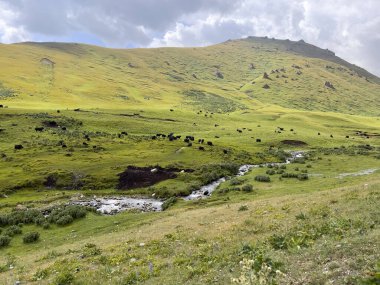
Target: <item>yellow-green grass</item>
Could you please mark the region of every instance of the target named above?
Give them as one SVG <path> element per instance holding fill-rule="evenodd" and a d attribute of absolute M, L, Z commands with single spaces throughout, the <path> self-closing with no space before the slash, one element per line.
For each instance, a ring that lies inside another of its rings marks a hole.
<path fill-rule="evenodd" d="M 283 263 L 281 269 L 287 275 L 283 285 L 294 281 L 310 283 L 321 282 L 333 282 L 344 285 L 345 280 L 354 280 L 358 277 L 365 277 L 375 264 L 379 257 L 377 249 L 379 245 L 378 228 L 379 174 L 367 176 L 365 187 L 362 180 L 349 186 L 318 191 L 318 187 L 307 193 L 285 193 L 279 188 L 277 197 L 263 197 L 254 193 L 238 194 L 249 198 L 242 202 L 226 201 L 220 205 L 180 207 L 162 213 L 148 214 L 136 214 L 126 213 L 107 217 L 90 214 L 85 219 L 63 228 L 54 227 L 48 230 L 40 230 L 33 226 L 24 226 L 23 231 L 39 230 L 41 234 L 41 242 L 30 245 L 23 245 L 19 236 L 12 239 L 12 246 L 2 250 L 1 259 L 4 265 L 11 258 L 14 269 L 0 273 L 0 277 L 3 282 L 13 282 L 18 279 L 33 284 L 54 284 L 61 273 L 71 274 L 74 278 L 74 284 L 125 284 L 132 274 L 138 272 L 138 282 L 142 284 L 210 284 L 216 283 L 231 284 L 230 278 L 239 276 L 238 262 L 244 258 L 254 258 L 255 248 L 261 249 L 265 256 Z M 294 228 L 324 225 L 332 226 L 334 231 L 312 241 L 309 246 L 284 250 L 274 250 L 268 242 L 273 235 L 290 234 Z M 98 255 L 81 258 L 85 251 L 83 246 L 87 243 L 94 243 L 102 252 Z M 343 222 L 352 220 L 352 224 L 342 232 Z M 34 274 L 47 267 L 46 276 Z M 246 206 L 247 211 L 239 211 L 242 205 Z M 293 185 L 288 185 L 290 188 L 299 184 L 293 180 Z M 153 271 L 148 270 L 151 262 L 153 266 Z M 37 276 L 44 276 L 41 280 L 37 280 Z"/>
<path fill-rule="evenodd" d="M 375 146 L 379 146 L 379 137 L 368 138 L 356 135 L 358 130 L 374 133 L 380 133 L 378 118 L 351 116 L 332 113 L 306 112 L 280 108 L 263 108 L 259 110 L 252 110 L 223 114 L 210 114 L 206 117 L 193 111 L 179 109 L 174 111 L 146 109 L 137 116 L 123 116 L 134 114 L 134 110 L 85 110 L 78 112 L 63 110 L 59 113 L 47 110 L 1 109 L 1 128 L 5 129 L 0 135 L 0 152 L 7 156 L 1 160 L 0 187 L 3 191 L 14 188 L 40 188 L 44 179 L 51 173 L 58 172 L 77 173 L 88 176 L 94 185 L 88 187 L 98 189 L 116 187 L 117 174 L 123 171 L 128 165 L 151 166 L 158 164 L 162 166 L 175 165 L 185 168 L 198 168 L 205 164 L 233 162 L 240 164 L 247 163 L 258 163 L 277 160 L 265 153 L 271 147 L 287 150 L 312 149 L 320 147 L 336 147 L 369 144 Z M 34 127 L 43 126 L 43 122 L 53 120 L 67 127 L 66 131 L 56 128 L 45 127 L 43 132 L 35 132 Z M 180 140 L 170 142 L 166 139 L 151 140 L 151 136 L 160 133 L 168 134 L 172 132 L 182 136 Z M 199 151 L 197 141 L 200 137 L 212 142 L 214 146 L 205 146 L 206 152 Z M 281 140 L 299 140 L 308 144 L 303 146 L 290 146 L 281 144 Z M 189 147 L 182 141 L 187 134 L 195 136 L 194 146 Z M 23 144 L 24 150 L 14 150 L 14 144 Z M 87 142 L 83 136 L 90 133 L 91 141 Z M 68 147 L 64 150 L 59 143 L 62 140 Z M 127 136 L 117 137 L 123 131 L 129 132 Z M 281 133 L 275 132 L 279 126 L 285 129 Z M 223 152 L 224 148 L 229 151 L 226 156 Z M 263 142 L 257 143 L 258 137 Z M 89 145 L 84 147 L 83 141 Z M 236 131 L 242 129 L 242 134 Z M 98 146 L 94 151 L 93 146 Z"/>
<path fill-rule="evenodd" d="M 374 76 L 369 81 L 355 70 L 356 66 L 343 66 L 327 60 L 307 57 L 278 48 L 276 41 L 267 41 L 259 44 L 253 40 L 239 40 L 202 48 L 171 48 L 116 50 L 77 44 L 47 43 L 43 44 L 29 43 L 10 45 L 1 45 L 0 65 L 4 67 L 0 71 L 1 83 L 7 88 L 14 90 L 18 96 L 11 98 L 0 98 L 3 103 L 11 107 L 34 108 L 91 108 L 120 109 L 131 108 L 135 109 L 152 107 L 157 108 L 180 108 L 187 102 L 183 92 L 187 90 L 198 90 L 218 95 L 248 108 L 272 104 L 306 110 L 333 111 L 354 114 L 379 115 L 378 111 L 380 107 L 378 98 L 379 90 L 378 78 Z M 46 57 L 55 62 L 54 68 L 41 65 L 40 60 Z M 331 90 L 324 87 L 325 80 L 332 82 L 337 90 Z M 286 72 L 279 73 L 279 79 L 270 71 L 285 68 Z M 214 73 L 219 69 L 225 78 L 217 78 Z M 268 73 L 271 79 L 267 80 L 262 78 L 264 72 Z M 301 66 L 302 75 L 295 74 L 300 70 L 293 65 Z M 270 84 L 270 89 L 261 88 L 266 83 Z M 250 69 L 251 62 L 255 65 L 255 69 Z"/>
<path fill-rule="evenodd" d="M 242 253 L 243 248 L 261 248 L 266 256 L 284 263 L 282 270 L 287 274 L 285 285 L 293 281 L 316 284 L 351 282 L 346 272 L 363 278 L 378 260 L 378 208 L 380 171 L 365 175 L 336 178 L 339 174 L 379 168 L 380 147 L 379 86 L 377 78 L 336 58 L 327 57 L 311 58 L 289 50 L 277 41 L 248 39 L 202 48 L 175 48 L 116 50 L 76 44 L 34 44 L 0 45 L 0 103 L 9 108 L 0 108 L 0 205 L 0 215 L 24 207 L 40 209 L 65 202 L 74 195 L 149 195 L 155 193 L 160 197 L 184 195 L 201 184 L 221 164 L 253 164 L 279 161 L 282 151 L 305 150 L 313 155 L 303 164 L 287 164 L 286 172 L 297 173 L 307 170 L 310 179 L 304 181 L 272 175 L 270 183 L 256 182 L 255 175 L 266 175 L 267 167 L 252 169 L 237 187 L 252 184 L 253 192 L 221 190 L 233 187 L 233 180 L 227 179 L 209 199 L 189 202 L 180 200 L 167 211 L 159 213 L 123 213 L 113 216 L 105 216 L 89 213 L 87 217 L 64 227 L 53 226 L 46 230 L 33 225 L 23 225 L 23 233 L 38 230 L 42 239 L 35 244 L 23 245 L 21 236 L 13 237 L 9 246 L 0 250 L 0 283 L 11 284 L 18 280 L 34 284 L 59 284 L 59 278 L 74 278 L 73 284 L 229 284 L 232 278 L 239 275 L 238 262 L 245 257 L 254 258 L 252 252 Z M 119 174 L 129 166 L 168 166 L 196 170 L 145 188 L 121 191 L 116 189 Z M 306 249 L 274 250 L 267 241 L 271 236 L 309 230 L 310 225 L 326 224 L 347 232 L 340 236 L 330 233 L 317 239 Z M 51 188 L 44 186 L 45 178 L 55 173 L 61 175 L 65 185 Z M 85 243 L 94 243 L 103 250 L 101 255 L 83 257 Z M 182 135 L 180 140 L 170 142 L 166 139 L 151 140 L 156 133 L 170 134 Z M 205 151 L 198 150 L 198 138 L 213 142 L 213 146 L 204 145 Z M 56 121 L 67 130 L 43 126 L 45 121 Z M 54 68 L 42 65 L 39 60 L 45 57 L 55 61 Z M 296 146 L 281 144 L 282 140 L 295 140 L 307 143 Z M 196 136 L 191 147 L 182 141 L 186 135 Z M 350 219 L 356 222 L 348 230 L 341 223 Z M 324 87 L 325 80 L 334 83 L 335 91 Z M 83 181 L 83 187 L 73 187 L 77 178 Z M 214 76 L 217 69 L 224 75 L 223 79 Z M 15 144 L 23 144 L 23 150 L 14 150 Z M 34 127 L 46 127 L 43 132 L 36 132 Z M 358 135 L 358 131 L 370 133 L 369 137 Z M 270 72 L 284 67 L 286 72 Z M 265 71 L 271 79 L 262 79 Z M 261 88 L 267 82 L 269 89 Z"/>

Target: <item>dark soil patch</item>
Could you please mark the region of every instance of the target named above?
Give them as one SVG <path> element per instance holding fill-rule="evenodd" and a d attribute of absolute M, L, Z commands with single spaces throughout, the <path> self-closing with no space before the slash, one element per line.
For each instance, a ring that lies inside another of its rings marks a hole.
<path fill-rule="evenodd" d="M 304 142 L 299 140 L 284 140 L 280 142 L 283 144 L 294 146 L 304 146 L 308 144 Z"/>
<path fill-rule="evenodd" d="M 56 128 L 58 127 L 58 123 L 55 121 L 44 121 L 42 122 L 44 126 L 52 128 Z"/>
<path fill-rule="evenodd" d="M 120 189 L 125 190 L 129 189 L 147 187 L 168 179 L 173 179 L 177 177 L 176 172 L 180 171 L 179 169 L 171 168 L 166 169 L 158 166 L 152 167 L 145 167 L 130 166 L 122 173 L 118 174 L 119 178 L 119 182 L 117 188 Z M 186 172 L 190 172 L 190 170 L 185 170 Z"/>

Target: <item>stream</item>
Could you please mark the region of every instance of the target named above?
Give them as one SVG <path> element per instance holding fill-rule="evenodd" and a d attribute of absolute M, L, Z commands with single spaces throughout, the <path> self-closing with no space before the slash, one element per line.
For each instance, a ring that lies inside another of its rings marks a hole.
<path fill-rule="evenodd" d="M 217 187 L 222 183 L 226 181 L 226 177 L 222 177 L 222 178 L 203 186 L 198 190 L 192 192 L 190 195 L 183 197 L 184 200 L 195 200 L 199 199 L 208 198 Z M 290 152 L 291 156 L 291 157 L 286 160 L 286 162 L 282 163 L 275 163 L 253 164 L 248 164 L 240 166 L 238 172 L 235 177 L 244 176 L 249 170 L 253 168 L 264 167 L 270 165 L 280 165 L 287 164 L 291 163 L 294 159 L 303 157 L 304 152 L 300 151 L 293 151 L 295 152 Z"/>
<path fill-rule="evenodd" d="M 138 210 L 143 212 L 162 211 L 162 207 L 163 201 L 151 198 L 133 198 L 125 196 L 118 196 L 116 197 L 107 197 L 88 199 L 74 200 L 70 202 L 72 204 L 86 206 L 95 208 L 99 212 L 103 214 L 112 215 L 123 211 L 132 210 Z M 187 201 L 208 198 L 217 188 L 220 184 L 226 181 L 226 177 L 222 177 L 215 181 L 203 186 L 198 190 L 194 191 L 189 195 L 181 198 Z M 249 164 L 240 166 L 238 172 L 235 177 L 244 176 L 250 169 L 263 166 L 264 167 L 270 165 L 279 165 L 288 164 L 295 159 L 302 157 L 304 152 L 300 151 L 293 151 L 295 152 L 290 152 L 291 156 L 286 162 L 282 163 Z"/>

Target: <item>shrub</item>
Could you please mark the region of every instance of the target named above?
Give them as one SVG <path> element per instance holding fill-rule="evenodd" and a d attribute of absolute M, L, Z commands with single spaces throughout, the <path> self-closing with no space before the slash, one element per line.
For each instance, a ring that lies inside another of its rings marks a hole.
<path fill-rule="evenodd" d="M 271 258 L 264 256 L 262 252 L 258 252 L 249 257 L 249 259 L 245 258 L 240 262 L 241 268 L 241 272 L 239 278 L 232 278 L 232 283 L 244 285 L 258 284 L 267 285 L 284 284 L 283 279 L 286 275 L 279 270 L 282 265 L 281 263 L 273 261 Z"/>
<path fill-rule="evenodd" d="M 268 176 L 263 175 L 259 175 L 255 177 L 255 181 L 262 182 L 270 182 L 270 177 Z"/>
<path fill-rule="evenodd" d="M 0 237 L 0 248 L 3 247 L 8 246 L 11 240 L 12 239 L 8 236 L 3 235 L 1 236 Z"/>
<path fill-rule="evenodd" d="M 68 285 L 73 283 L 74 278 L 73 274 L 66 271 L 59 273 L 55 279 L 55 280 L 54 284 L 59 285 Z"/>
<path fill-rule="evenodd" d="M 230 180 L 230 185 L 234 186 L 238 185 L 242 185 L 244 183 L 245 179 L 234 178 Z"/>
<path fill-rule="evenodd" d="M 295 216 L 297 220 L 304 220 L 308 217 L 302 212 L 300 213 Z"/>
<path fill-rule="evenodd" d="M 23 242 L 26 243 L 31 243 L 35 242 L 39 240 L 40 234 L 37 232 L 30 232 L 26 234 L 25 234 L 23 238 Z"/>
<path fill-rule="evenodd" d="M 177 202 L 177 198 L 175 197 L 170 197 L 169 199 L 165 200 L 163 204 L 162 205 L 162 210 L 164 211 L 166 210 Z"/>
<path fill-rule="evenodd" d="M 101 250 L 94 244 L 90 243 L 86 243 L 82 250 L 82 257 L 87 257 L 99 255 L 101 254 Z"/>
<path fill-rule="evenodd" d="M 268 169 L 266 172 L 266 174 L 271 175 L 277 174 L 276 173 L 276 171 L 272 169 Z"/>
<path fill-rule="evenodd" d="M 48 222 L 52 223 L 56 223 L 58 225 L 65 225 L 69 224 L 75 220 L 76 219 L 82 218 L 86 216 L 87 212 L 86 208 L 82 206 L 76 205 L 70 205 L 66 206 L 61 206 L 53 208 L 48 218 Z"/>
<path fill-rule="evenodd" d="M 74 220 L 72 216 L 68 215 L 63 215 L 65 216 L 61 216 L 56 220 L 56 224 L 61 226 L 66 225 L 67 225 L 73 222 L 73 220 Z"/>
<path fill-rule="evenodd" d="M 253 190 L 253 186 L 251 184 L 247 184 L 242 187 L 242 191 L 247 192 L 252 192 Z"/>
<path fill-rule="evenodd" d="M 284 173 L 280 176 L 283 178 L 297 178 L 298 176 L 298 174 L 296 173 Z"/>
<path fill-rule="evenodd" d="M 300 174 L 297 176 L 298 180 L 302 181 L 307 180 L 308 180 L 309 177 L 308 176 L 306 173 L 301 173 L 303 174 Z"/>
<path fill-rule="evenodd" d="M 4 235 L 11 237 L 12 237 L 17 234 L 21 234 L 22 232 L 21 228 L 19 226 L 13 225 L 11 226 L 4 231 Z"/>
<path fill-rule="evenodd" d="M 50 224 L 48 222 L 44 222 L 42 225 L 42 228 L 45 229 L 49 229 L 50 228 Z"/>
<path fill-rule="evenodd" d="M 247 211 L 248 210 L 248 206 L 246 205 L 241 205 L 238 210 L 239 211 Z"/>

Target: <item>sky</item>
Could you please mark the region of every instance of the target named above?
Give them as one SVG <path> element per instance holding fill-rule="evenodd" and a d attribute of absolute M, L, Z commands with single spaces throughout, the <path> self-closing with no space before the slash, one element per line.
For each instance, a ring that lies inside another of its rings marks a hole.
<path fill-rule="evenodd" d="M 251 36 L 266 36 L 280 39 L 303 40 L 314 45 L 334 51 L 336 55 L 350 62 L 365 68 L 380 77 L 380 0 L 230 0 L 0 0 L 0 43 L 10 43 L 28 41 L 49 41 L 86 43 L 109 47 L 123 48 L 177 46 L 203 46 L 219 43 L 229 39 L 235 39 Z"/>

